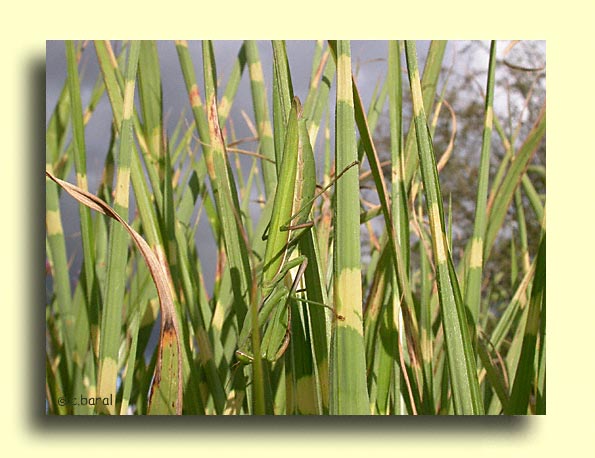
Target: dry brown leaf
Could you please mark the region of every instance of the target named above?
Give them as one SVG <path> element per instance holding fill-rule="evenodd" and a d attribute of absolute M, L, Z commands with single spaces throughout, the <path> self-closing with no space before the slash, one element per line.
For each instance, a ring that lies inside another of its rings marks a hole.
<path fill-rule="evenodd" d="M 68 182 L 61 180 L 46 170 L 46 176 L 56 183 L 77 201 L 90 208 L 116 220 L 125 227 L 139 249 L 148 267 L 157 290 L 162 315 L 159 353 L 149 399 L 149 411 L 152 404 L 155 393 L 159 390 L 162 379 L 162 365 L 164 349 L 173 350 L 177 355 L 177 392 L 173 407 L 177 415 L 182 415 L 182 393 L 183 389 L 182 366 L 182 359 L 179 329 L 175 310 L 173 297 L 168 279 L 167 268 L 158 258 L 143 237 L 134 230 L 116 211 L 100 198 Z M 175 341 L 175 347 L 171 346 Z"/>

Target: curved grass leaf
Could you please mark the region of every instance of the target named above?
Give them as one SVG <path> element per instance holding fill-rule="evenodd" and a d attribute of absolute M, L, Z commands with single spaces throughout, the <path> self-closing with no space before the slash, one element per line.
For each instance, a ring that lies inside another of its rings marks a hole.
<path fill-rule="evenodd" d="M 179 339 L 180 334 L 171 289 L 169 282 L 165 260 L 159 259 L 146 242 L 117 212 L 101 199 L 69 183 L 55 177 L 47 170 L 45 175 L 56 183 L 81 204 L 112 218 L 122 225 L 132 238 L 141 252 L 150 272 L 156 287 L 162 314 L 159 350 L 151 392 L 148 411 L 157 414 L 175 413 L 180 415 L 182 411 L 182 360 L 181 347 Z"/>

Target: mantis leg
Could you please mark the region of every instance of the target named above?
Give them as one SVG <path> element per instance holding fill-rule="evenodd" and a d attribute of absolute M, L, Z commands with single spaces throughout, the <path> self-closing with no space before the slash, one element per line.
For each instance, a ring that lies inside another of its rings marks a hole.
<path fill-rule="evenodd" d="M 291 311 L 290 302 L 296 291 L 301 278 L 307 267 L 307 258 L 302 256 L 295 259 L 300 259 L 300 266 L 282 307 L 278 307 L 273 321 L 268 327 L 263 337 L 262 346 L 263 357 L 272 362 L 278 360 L 285 352 L 289 343 L 290 337 Z"/>

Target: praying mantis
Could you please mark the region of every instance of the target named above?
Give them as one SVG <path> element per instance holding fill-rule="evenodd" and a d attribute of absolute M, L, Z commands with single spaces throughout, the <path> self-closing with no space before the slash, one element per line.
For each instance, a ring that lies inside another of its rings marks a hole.
<path fill-rule="evenodd" d="M 316 195 L 316 178 L 314 158 L 299 97 L 294 97 L 287 123 L 283 155 L 277 189 L 274 199 L 263 263 L 261 282 L 261 305 L 258 315 L 258 325 L 261 330 L 265 327 L 261 343 L 261 357 L 273 363 L 281 357 L 289 345 L 289 333 L 291 318 L 290 300 L 295 296 L 300 279 L 304 273 L 308 264 L 308 258 L 302 254 L 294 256 L 294 250 L 300 236 L 314 224 L 308 219 L 315 199 L 331 185 L 329 185 Z M 251 315 L 247 314 L 239 339 L 240 344 L 235 353 L 238 363 L 251 364 L 254 358 L 251 352 L 249 338 L 252 328 Z M 285 279 L 290 270 L 300 266 L 289 289 L 285 283 Z M 333 180 L 336 181 L 348 169 L 360 163 L 354 161 Z M 343 318 L 335 315 L 339 319 Z"/>

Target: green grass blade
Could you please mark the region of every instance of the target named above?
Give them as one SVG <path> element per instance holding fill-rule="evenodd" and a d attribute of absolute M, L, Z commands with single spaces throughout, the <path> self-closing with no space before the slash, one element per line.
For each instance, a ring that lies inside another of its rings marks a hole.
<path fill-rule="evenodd" d="M 496 42 L 492 41 L 490 49 L 490 55 L 484 117 L 484 127 L 479 172 L 478 188 L 475 212 L 475 217 L 470 262 L 467 273 L 465 301 L 475 325 L 478 320 L 481 296 L 481 286 L 483 267 L 483 250 L 484 236 L 487 224 L 486 213 L 488 189 L 491 137 L 493 120 L 493 106 L 495 79 L 496 55 Z"/>
<path fill-rule="evenodd" d="M 314 305 L 308 308 L 308 314 L 310 323 L 311 343 L 311 351 L 314 355 L 316 367 L 318 390 L 320 394 L 320 402 L 323 415 L 329 413 L 329 349 L 330 343 L 329 335 L 330 312 L 323 307 Z M 308 258 L 308 265 L 304 274 L 307 298 L 311 301 L 322 304 L 328 304 L 324 272 L 320 256 L 320 251 L 315 228 L 313 228 L 300 238 L 299 252 Z"/>
<path fill-rule="evenodd" d="M 275 158 L 277 172 L 277 176 L 281 176 L 281 169 L 282 157 L 284 149 L 285 129 L 289 115 L 293 98 L 293 88 L 289 73 L 289 66 L 287 58 L 285 42 L 278 40 L 272 41 L 273 53 L 273 121 L 274 130 Z"/>
<path fill-rule="evenodd" d="M 85 139 L 83 114 L 80 90 L 80 84 L 75 50 L 73 41 L 66 41 L 66 52 L 68 72 L 68 85 L 71 104 L 71 112 L 73 132 L 74 159 L 77 183 L 80 188 L 88 191 Z M 85 311 L 91 315 L 97 313 L 100 298 L 95 277 L 95 261 L 93 224 L 89 207 L 79 206 L 81 239 L 83 250 L 83 287 L 85 291 L 85 303 L 81 312 Z M 81 371 L 87 349 L 85 345 L 77 339 L 76 350 L 72 357 Z"/>
<path fill-rule="evenodd" d="M 546 322 L 545 292 L 544 295 L 541 311 L 539 337 L 538 335 L 539 343 L 538 364 L 536 394 L 535 413 L 539 415 L 546 415 Z"/>
<path fill-rule="evenodd" d="M 387 188 L 366 117 L 362 101 L 357 87 L 354 82 L 353 89 L 356 123 L 361 136 L 361 141 L 368 160 L 380 202 L 381 211 L 384 217 L 386 229 L 389 234 L 389 247 L 397 273 L 398 285 L 400 289 L 399 303 L 402 295 L 402 309 L 405 326 L 405 333 L 407 340 L 407 347 L 411 354 L 412 365 L 415 375 L 412 385 L 415 392 L 414 398 L 419 398 L 418 394 L 424 376 L 420 371 L 421 352 L 418 337 L 418 324 L 411 285 L 409 281 L 408 266 L 404 263 L 409 251 L 406 243 L 401 244 L 401 238 L 394 232 L 393 217 L 389 203 Z M 400 225 L 401 230 L 405 229 Z"/>
<path fill-rule="evenodd" d="M 304 112 L 308 123 L 308 130 L 311 144 L 315 145 L 324 110 L 328 109 L 331 83 L 334 79 L 336 71 L 335 59 L 328 59 L 320 81 L 316 86 L 316 90 L 315 94 L 309 93 L 309 97 L 311 109 Z M 314 90 L 315 88 L 310 89 Z"/>
<path fill-rule="evenodd" d="M 379 94 L 375 92 L 370 103 L 370 106 L 366 117 L 367 119 L 368 128 L 371 139 L 374 135 L 374 132 L 382 114 L 384 105 L 386 101 L 390 86 L 388 80 L 385 80 Z M 364 155 L 365 149 L 364 143 L 362 139 L 358 143 L 358 159 L 361 161 Z"/>
<path fill-rule="evenodd" d="M 442 62 L 447 42 L 440 40 L 436 40 L 431 42 L 428 52 L 421 82 L 423 106 L 426 114 L 432 113 L 432 107 L 434 100 L 439 77 L 442 67 Z M 419 165 L 419 156 L 417 150 L 415 121 L 411 120 L 411 127 L 408 132 L 405 144 L 405 156 L 406 160 L 405 171 L 405 182 L 409 185 Z"/>
<path fill-rule="evenodd" d="M 409 220 L 406 189 L 404 179 L 404 154 L 402 124 L 402 81 L 400 44 L 392 40 L 389 45 L 387 86 L 388 90 L 390 134 L 391 142 L 391 209 L 393 232 L 398 238 L 398 246 L 401 247 L 405 271 L 409 272 L 410 261 L 409 236 Z M 392 318 L 391 323 L 396 324 L 401 315 L 401 291 L 397 277 L 398 273 L 396 262 L 391 272 L 392 294 L 392 300 L 393 310 L 387 317 Z M 424 387 L 425 393 L 423 397 L 425 404 L 424 411 L 433 411 L 430 401 L 432 389 L 431 370 L 431 356 L 422 352 L 422 362 L 426 376 Z M 397 360 L 395 364 L 395 388 L 396 404 L 400 404 L 400 367 Z M 393 332 L 397 332 L 396 325 Z M 397 413 L 401 410 L 397 407 Z M 422 346 L 424 341 L 422 336 Z"/>
<path fill-rule="evenodd" d="M 218 119 L 216 88 L 216 71 L 213 51 L 211 42 L 203 42 L 203 64 L 207 118 L 209 129 L 209 145 L 205 150 L 206 161 L 214 194 L 227 256 L 232 277 L 232 286 L 234 290 L 234 308 L 239 326 L 243 323 L 250 304 L 255 306 L 252 290 L 253 286 L 252 276 L 247 245 L 247 236 L 241 224 L 240 209 L 237 190 L 226 152 L 225 145 Z M 257 386 L 262 377 L 255 377 L 255 391 L 257 395 L 256 406 L 256 413 L 264 413 L 264 387 Z M 257 353 L 256 358 L 255 371 L 260 371 L 260 366 Z"/>
<path fill-rule="evenodd" d="M 264 76 L 256 42 L 252 41 L 246 41 L 244 45 L 246 50 L 246 55 L 249 67 L 251 87 L 255 119 L 258 131 L 259 139 L 259 152 L 269 159 L 269 161 L 263 159 L 261 162 L 264 183 L 267 196 L 273 196 L 277 183 L 277 173 L 275 165 L 272 161 L 275 161 L 275 147 L 271 122 L 269 113 Z"/>
<path fill-rule="evenodd" d="M 155 41 L 143 40 L 141 43 L 141 50 L 139 59 L 138 76 L 138 90 L 144 130 L 144 134 L 150 154 L 159 165 L 162 176 L 164 167 L 163 154 L 163 140 L 162 97 L 161 78 L 159 61 L 157 51 L 157 46 Z"/>
<path fill-rule="evenodd" d="M 238 283 L 238 294 L 235 299 L 236 312 L 241 320 L 246 312 L 251 284 L 251 272 L 245 238 L 240 218 L 240 207 L 235 183 L 226 153 L 224 141 L 218 121 L 215 76 L 214 57 L 210 43 L 204 43 L 203 48 L 203 56 L 206 105 L 210 139 L 210 147 L 206 148 L 207 165 L 211 164 L 210 177 L 215 196 L 226 247 L 226 251 L 232 272 L 235 271 L 237 276 L 233 281 Z"/>
<path fill-rule="evenodd" d="M 527 174 L 523 174 L 522 183 L 523 189 L 529 201 L 538 221 L 542 223 L 542 228 L 544 228 L 544 206 L 540 197 L 535 189 L 531 180 Z"/>
<path fill-rule="evenodd" d="M 484 262 L 487 260 L 492 249 L 498 233 L 504 221 L 509 206 L 512 201 L 514 194 L 528 166 L 530 160 L 543 139 L 545 135 L 546 119 L 546 107 L 544 105 L 531 131 L 520 148 L 495 195 L 493 200 L 488 208 L 489 217 L 486 232 L 484 250 Z"/>
<path fill-rule="evenodd" d="M 393 369 L 394 362 L 399 362 L 397 332 L 397 327 L 394 318 L 392 301 L 384 299 L 390 296 L 390 274 L 392 269 L 390 251 L 385 241 L 375 269 L 365 306 L 364 323 L 364 338 L 366 349 L 366 359 L 368 378 L 368 390 L 370 394 L 370 402 L 375 407 L 375 412 L 384 415 L 389 413 L 390 408 L 391 384 L 400 382 L 400 377 L 395 377 Z"/>
<path fill-rule="evenodd" d="M 408 41 L 405 46 L 406 50 L 407 63 L 412 95 L 417 144 L 432 235 L 432 246 L 437 275 L 440 309 L 445 336 L 450 379 L 456 414 L 483 414 L 483 408 L 480 398 L 475 359 L 465 309 L 461 299 L 457 280 L 447 243 L 445 231 L 444 213 L 434 154 L 425 114 L 418 68 L 415 44 Z"/>
<path fill-rule="evenodd" d="M 70 112 L 71 108 L 69 96 L 68 82 L 67 80 L 61 92 L 55 107 L 51 115 L 46 131 L 46 163 L 50 163 L 55 170 L 62 150 L 67 137 L 68 129 L 71 119 Z"/>
<path fill-rule="evenodd" d="M 545 291 L 546 277 L 546 237 L 544 232 L 541 240 L 537 257 L 535 274 L 529 307 L 520 356 L 516 370 L 514 381 L 510 396 L 510 401 L 505 413 L 511 415 L 526 415 L 530 404 L 530 398 L 535 379 L 538 373 L 535 362 L 535 354 L 539 351 L 537 338 L 540 333 L 540 319 L 541 311 L 545 309 L 546 295 Z"/>
<path fill-rule="evenodd" d="M 246 66 L 247 60 L 246 44 L 244 43 L 240 48 L 238 55 L 231 70 L 225 91 L 219 102 L 218 107 L 219 122 L 223 126 L 226 122 L 229 115 L 235 99 L 242 75 Z"/>
<path fill-rule="evenodd" d="M 360 245 L 359 226 L 359 182 L 356 168 L 350 168 L 336 184 L 334 259 L 334 301 L 336 313 L 345 319 L 334 321 L 331 348 L 331 393 L 330 414 L 369 414 L 370 411 L 365 374 L 365 359 L 363 333 Z M 350 44 L 340 40 L 337 44 L 337 104 L 336 127 L 336 170 L 342 171 L 358 157 L 355 137 Z"/>
<path fill-rule="evenodd" d="M 74 342 L 73 332 L 74 320 L 74 313 L 72 309 L 72 297 L 65 240 L 59 201 L 58 187 L 50 180 L 46 180 L 46 224 L 47 258 L 52 279 L 56 308 L 54 312 L 60 316 L 63 324 L 63 342 L 66 358 L 64 362 L 70 372 L 72 349 Z M 46 154 L 46 169 L 53 173 L 51 155 Z M 58 348 L 54 348 L 54 352 L 58 353 Z M 49 309 L 54 308 L 50 303 Z M 67 390 L 64 394 L 68 394 Z"/>
<path fill-rule="evenodd" d="M 101 322 L 100 357 L 98 377 L 98 396 L 103 397 L 115 396 L 118 371 L 118 353 L 121 336 L 121 307 L 124 294 L 125 282 L 125 271 L 127 256 L 128 242 L 124 228 L 112 221 L 110 229 L 110 238 L 108 252 L 107 280 L 105 290 L 105 300 Z M 134 98 L 134 90 L 140 46 L 139 42 L 131 43 L 126 71 L 126 88 L 123 102 L 122 117 L 121 138 L 117 170 L 116 192 L 114 198 L 114 210 L 123 216 L 128 214 L 130 164 L 132 145 L 132 117 Z M 106 406 L 106 413 L 115 414 L 115 406 Z"/>
<path fill-rule="evenodd" d="M 387 189 L 381 169 L 380 163 L 368 125 L 363 104 L 357 86 L 352 77 L 352 86 L 355 120 L 361 136 L 361 141 L 368 160 L 380 202 L 380 206 L 384 217 L 387 232 L 392 234 L 393 229 L 392 218 Z M 403 292 L 404 304 L 403 311 L 408 344 L 411 352 L 416 378 L 414 385 L 416 392 L 422 377 L 419 364 L 421 355 L 417 337 L 418 333 L 417 319 L 415 313 L 414 302 L 410 284 L 407 280 L 408 276 L 403 257 L 402 251 L 395 233 L 389 239 L 390 248 L 394 263 L 397 269 L 399 284 Z M 336 56 L 332 42 L 331 48 Z"/>

